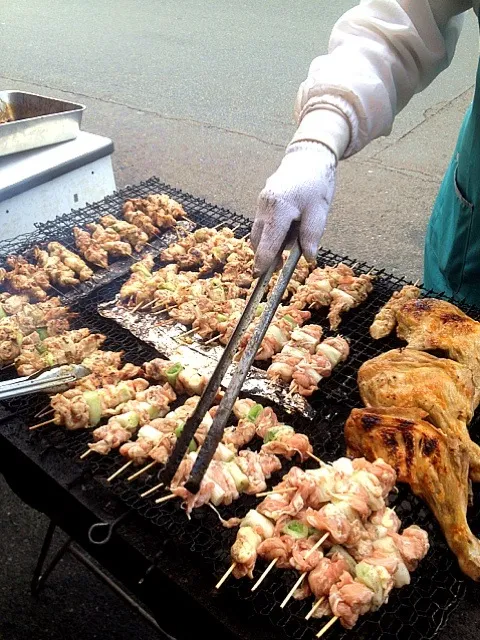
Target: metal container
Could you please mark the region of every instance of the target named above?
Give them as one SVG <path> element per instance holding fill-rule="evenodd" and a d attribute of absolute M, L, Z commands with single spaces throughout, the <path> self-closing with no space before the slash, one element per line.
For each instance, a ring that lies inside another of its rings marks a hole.
<path fill-rule="evenodd" d="M 74 139 L 78 134 L 84 109 L 83 105 L 20 91 L 0 91 L 0 157 Z"/>

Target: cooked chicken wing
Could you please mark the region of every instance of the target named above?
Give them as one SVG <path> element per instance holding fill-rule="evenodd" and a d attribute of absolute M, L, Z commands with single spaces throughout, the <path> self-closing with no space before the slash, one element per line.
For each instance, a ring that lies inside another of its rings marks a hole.
<path fill-rule="evenodd" d="M 411 285 L 406 285 L 401 290 L 394 292 L 392 296 L 389 300 L 376 315 L 374 320 L 370 328 L 370 335 L 375 339 L 384 338 L 392 332 L 396 324 L 396 311 L 408 300 L 420 298 L 421 291 L 418 287 Z"/>

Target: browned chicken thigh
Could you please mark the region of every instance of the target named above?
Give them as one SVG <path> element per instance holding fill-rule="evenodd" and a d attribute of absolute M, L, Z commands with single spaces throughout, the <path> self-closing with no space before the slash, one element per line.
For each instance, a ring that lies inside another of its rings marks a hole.
<path fill-rule="evenodd" d="M 427 503 L 441 526 L 449 546 L 456 556 L 462 571 L 474 580 L 480 580 L 480 542 L 471 532 L 466 517 L 469 489 L 468 475 L 469 465 L 469 454 L 463 442 L 444 433 L 423 419 L 421 410 L 416 416 L 411 410 L 376 408 L 370 409 L 354 409 L 346 423 L 345 432 L 349 455 L 357 457 L 364 456 L 372 461 L 381 458 L 396 469 L 398 481 L 409 484 L 413 492 Z"/>

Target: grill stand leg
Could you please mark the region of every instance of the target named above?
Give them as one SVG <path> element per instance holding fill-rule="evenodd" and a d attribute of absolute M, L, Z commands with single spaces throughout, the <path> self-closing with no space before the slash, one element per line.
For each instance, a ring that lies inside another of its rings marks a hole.
<path fill-rule="evenodd" d="M 34 571 L 31 583 L 31 591 L 32 595 L 38 595 L 44 586 L 46 581 L 52 572 L 66 553 L 70 552 L 73 556 L 107 585 L 119 596 L 124 600 L 148 622 L 153 627 L 158 631 L 165 640 L 177 640 L 161 628 L 153 616 L 128 594 L 84 553 L 74 544 L 71 538 L 66 540 L 43 571 L 46 559 L 51 546 L 56 527 L 56 525 L 50 520 L 46 533 Z"/>
<path fill-rule="evenodd" d="M 50 521 L 32 578 L 31 585 L 31 591 L 32 595 L 38 595 L 43 587 L 46 581 L 51 573 L 68 550 L 71 543 L 70 537 L 60 548 L 47 566 L 44 572 L 42 572 L 47 556 L 51 546 L 56 527 L 52 520 Z"/>

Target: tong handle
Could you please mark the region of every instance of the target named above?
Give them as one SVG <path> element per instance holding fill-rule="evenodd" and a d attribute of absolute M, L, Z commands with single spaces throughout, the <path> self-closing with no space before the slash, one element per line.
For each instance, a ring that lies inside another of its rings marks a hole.
<path fill-rule="evenodd" d="M 228 419 L 261 343 L 276 312 L 302 253 L 298 239 L 291 250 L 288 258 L 278 278 L 277 282 L 267 303 L 260 319 L 248 343 L 222 400 L 206 438 L 200 450 L 188 481 L 185 485 L 186 489 L 192 493 L 197 493 L 206 470 L 211 461 L 219 443 L 222 439 L 226 423 Z"/>
<path fill-rule="evenodd" d="M 188 418 L 165 467 L 161 475 L 161 480 L 169 487 L 178 467 L 184 456 L 193 437 L 206 413 L 210 408 L 226 373 L 232 361 L 244 332 L 250 324 L 256 314 L 257 308 L 263 297 L 276 266 L 275 261 L 266 272 L 260 276 L 254 289 L 247 302 L 246 306 L 224 351 L 202 395 L 192 416 Z"/>

